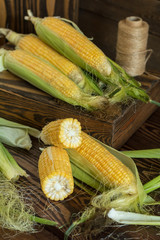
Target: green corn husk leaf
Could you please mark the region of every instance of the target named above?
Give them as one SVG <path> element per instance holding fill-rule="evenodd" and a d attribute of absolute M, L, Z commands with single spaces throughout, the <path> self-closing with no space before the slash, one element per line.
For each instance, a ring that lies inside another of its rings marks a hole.
<path fill-rule="evenodd" d="M 129 83 L 129 85 L 137 87 L 140 87 L 141 85 L 141 83 L 132 77 L 128 75 L 122 67 L 108 57 L 107 58 L 112 66 L 112 68 L 116 71 L 118 75 L 122 76 L 121 81 L 124 81 L 124 83 Z"/>
<path fill-rule="evenodd" d="M 98 85 L 99 84 L 96 84 L 95 80 L 88 75 L 90 74 L 84 73 L 86 85 L 87 88 L 89 88 L 87 91 L 87 92 L 91 91 L 91 90 L 89 89 L 93 89 L 92 90 L 92 92 L 90 93 L 100 94 L 98 95 L 102 96 L 105 94 L 103 92 Z"/>
<path fill-rule="evenodd" d="M 160 159 L 160 149 L 147 149 L 143 150 L 138 150 L 124 151 L 120 151 L 127 156 L 134 158 L 151 158 Z M 144 184 L 144 189 L 147 194 L 159 188 L 160 188 L 160 176 L 157 176 L 157 177 L 148 182 L 149 183 Z"/>
<path fill-rule="evenodd" d="M 142 89 L 132 86 L 127 86 L 125 83 L 124 86 L 123 86 L 119 89 L 120 90 L 114 93 L 116 94 L 112 94 L 112 96 L 111 97 L 109 92 L 109 95 L 110 99 L 108 100 L 112 103 L 123 102 L 127 101 L 127 99 L 136 99 L 141 101 L 147 103 L 151 102 L 149 95 Z M 108 93 L 105 95 L 108 96 Z M 157 102 L 156 104 L 158 104 Z"/>
<path fill-rule="evenodd" d="M 128 151 L 130 150 L 124 151 L 120 151 L 127 156 L 131 157 L 132 158 L 158 158 L 159 160 L 160 156 L 160 149 L 156 148 L 158 149 L 150 149 L 138 150 L 134 150 Z"/>
<path fill-rule="evenodd" d="M 150 99 L 149 95 L 142 89 L 134 87 L 127 86 L 126 88 L 125 86 L 125 90 L 128 96 L 132 97 L 133 99 L 137 99 L 142 101 L 143 102 L 148 103 Z"/>
<path fill-rule="evenodd" d="M 34 128 L 28 126 L 4 119 L 5 118 L 0 118 L 0 141 L 10 146 L 23 148 L 28 150 L 32 147 L 32 143 L 29 135 L 39 138 L 40 132 L 40 131 Z"/>
<path fill-rule="evenodd" d="M 144 184 L 144 189 L 147 194 L 153 191 L 155 191 L 155 190 L 160 188 L 160 175 L 156 177 L 148 182 Z"/>
<path fill-rule="evenodd" d="M 17 181 L 20 176 L 24 176 L 26 177 L 28 176 L 25 170 L 22 169 L 17 163 L 13 157 L 4 146 L 1 142 L 0 145 L 0 170 L 3 174 L 8 180 Z"/>
<path fill-rule="evenodd" d="M 75 179 L 77 179 L 81 182 L 81 186 L 82 186 L 84 182 L 85 183 L 89 186 L 96 190 L 97 191 L 103 192 L 105 188 L 105 187 L 100 181 L 99 182 L 97 178 L 95 178 L 95 173 L 94 175 L 92 171 L 90 170 L 92 169 L 85 168 L 87 169 L 83 169 L 83 165 L 81 161 L 79 163 L 79 161 L 75 163 L 74 159 L 72 157 L 72 153 L 69 153 L 68 149 L 67 151 L 68 151 L 70 157 L 72 170 L 72 173 Z"/>
<path fill-rule="evenodd" d="M 76 178 L 74 176 L 74 184 L 79 187 L 83 190 L 88 194 L 92 196 L 96 195 L 95 194 L 95 191 L 94 190 L 89 188 L 88 185 L 84 185 L 84 183 Z"/>

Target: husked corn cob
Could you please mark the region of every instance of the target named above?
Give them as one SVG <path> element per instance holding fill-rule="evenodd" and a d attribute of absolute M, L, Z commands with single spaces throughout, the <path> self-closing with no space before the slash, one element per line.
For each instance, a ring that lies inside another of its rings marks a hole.
<path fill-rule="evenodd" d="M 72 174 L 71 166 L 67 152 L 62 148 L 51 146 L 43 150 L 41 154 L 39 159 L 38 166 L 40 181 L 42 189 L 42 190 L 46 196 L 52 200 L 59 201 L 57 200 L 62 200 L 69 196 L 73 191 L 74 187 L 74 182 Z"/>
<path fill-rule="evenodd" d="M 130 191 L 134 192 L 136 187 L 135 182 L 136 182 L 135 177 L 129 168 L 125 166 L 122 162 L 113 155 L 105 148 L 99 143 L 87 134 L 86 133 L 82 131 L 82 142 L 80 146 L 76 148 L 76 151 L 90 163 L 97 169 L 98 169 L 103 176 L 104 176 L 104 180 L 106 184 L 110 187 L 125 186 L 130 185 L 134 188 Z"/>
<path fill-rule="evenodd" d="M 51 95 L 71 104 L 81 106 L 89 110 L 100 109 L 104 107 L 107 102 L 108 102 L 106 98 L 99 96 L 92 96 L 83 92 L 75 83 L 63 74 L 56 68 L 42 59 L 35 56 L 23 50 L 19 49 L 13 51 L 9 51 L 2 49 L 0 51 L 0 55 L 3 55 L 3 64 L 6 69 L 18 76 L 29 82 L 35 86 L 48 93 Z"/>
<path fill-rule="evenodd" d="M 41 140 L 46 144 L 50 145 L 54 145 L 58 147 L 69 148 L 74 148 L 78 147 L 81 143 L 81 127 L 80 123 L 77 119 L 69 118 L 65 118 L 67 119 L 62 119 L 55 121 L 53 121 L 46 125 L 42 130 L 40 136 Z"/>
<path fill-rule="evenodd" d="M 103 52 L 92 42 L 84 35 L 78 31 L 70 25 L 59 18 L 55 17 L 46 17 L 42 19 L 41 18 L 37 18 L 33 16 L 30 10 L 28 12 L 29 17 L 25 17 L 26 20 L 30 20 L 34 25 L 36 33 L 42 40 L 55 49 L 68 58 L 73 62 L 84 69 L 88 71 L 99 73 L 99 74 L 108 77 L 111 73 L 112 68 L 107 58 Z"/>
<path fill-rule="evenodd" d="M 85 75 L 83 71 L 76 65 L 63 56 L 40 40 L 36 35 L 32 34 L 19 34 L 11 30 L 3 28 L 0 28 L 0 34 L 3 34 L 8 41 L 15 45 L 17 49 L 19 48 L 29 52 L 48 61 L 76 83 L 79 87 L 83 89 L 84 92 L 89 93 L 97 93 L 101 95 L 103 94 L 99 87 Z"/>

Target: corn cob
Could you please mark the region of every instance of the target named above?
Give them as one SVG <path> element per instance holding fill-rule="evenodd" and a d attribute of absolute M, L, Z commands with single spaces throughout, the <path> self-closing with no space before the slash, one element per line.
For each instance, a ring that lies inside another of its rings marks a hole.
<path fill-rule="evenodd" d="M 99 75 L 109 76 L 111 73 L 111 66 L 104 53 L 84 35 L 68 24 L 63 21 L 59 18 L 55 17 L 37 18 L 33 16 L 30 10 L 28 12 L 29 17 L 25 17 L 26 20 L 30 20 L 34 24 L 36 33 L 40 38 L 42 40 L 55 49 L 63 55 L 68 58 L 73 62 L 84 69 L 93 73 L 97 73 Z"/>
<path fill-rule="evenodd" d="M 26 34 L 19 34 L 11 30 L 3 28 L 0 28 L 0 34 L 3 34 L 8 41 L 16 46 L 16 49 L 20 48 L 46 60 L 56 67 L 57 68 L 63 73 L 71 79 L 85 92 L 90 94 L 95 93 L 99 93 L 97 94 L 103 95 L 103 94 L 99 87 L 88 77 L 84 73 L 81 69 L 66 58 L 50 47 L 40 40 L 36 35 L 32 34 L 24 35 Z"/>
<path fill-rule="evenodd" d="M 74 187 L 74 182 L 73 180 L 71 167 L 68 155 L 66 151 L 64 149 L 56 147 L 51 146 L 43 150 L 41 154 L 39 159 L 38 166 L 40 181 L 42 189 L 42 190 L 46 196 L 52 200 L 59 201 L 57 200 L 62 200 L 69 196 L 73 191 Z"/>
<path fill-rule="evenodd" d="M 7 70 L 29 82 L 35 86 L 55 97 L 60 99 L 73 105 L 82 106 L 88 110 L 92 110 L 99 109 L 103 108 L 107 102 L 108 102 L 106 98 L 99 96 L 93 96 L 86 94 L 71 80 L 50 64 L 35 56 L 23 50 L 18 49 L 13 51 L 8 51 L 1 48 L 0 54 L 2 58 L 3 56 L 3 61 L 1 62 Z"/>
<path fill-rule="evenodd" d="M 136 190 L 136 181 L 135 177 L 129 168 L 128 168 L 118 159 L 99 143 L 87 134 L 86 133 L 82 131 L 82 142 L 80 146 L 75 149 L 76 152 L 86 159 L 86 165 L 88 161 L 90 163 L 89 164 L 93 165 L 95 169 L 96 169 L 102 174 L 104 181 L 104 182 L 108 187 L 112 188 L 120 186 L 130 186 L 131 190 L 131 192 L 135 192 Z M 69 150 L 68 153 L 70 154 Z"/>
<path fill-rule="evenodd" d="M 81 126 L 78 120 L 77 119 L 69 118 L 65 118 L 67 119 L 62 119 L 55 121 L 50 122 L 50 123 L 45 126 L 44 127 L 41 132 L 40 137 L 43 142 L 48 145 L 54 145 L 58 147 L 69 148 L 74 148 L 78 147 L 81 143 Z"/>

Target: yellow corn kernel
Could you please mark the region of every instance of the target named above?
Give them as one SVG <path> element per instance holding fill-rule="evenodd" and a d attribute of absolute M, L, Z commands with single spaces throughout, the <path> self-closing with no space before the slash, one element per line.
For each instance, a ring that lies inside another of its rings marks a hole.
<path fill-rule="evenodd" d="M 74 50 L 86 63 L 94 68 L 102 74 L 107 76 L 109 75 L 111 71 L 111 67 L 105 55 L 94 43 L 89 40 L 86 36 L 79 32 L 70 25 L 66 23 L 58 18 L 51 17 L 47 17 L 43 19 L 43 25 L 48 27 L 49 28 L 57 34 L 73 48 Z"/>
<path fill-rule="evenodd" d="M 135 177 L 129 168 L 125 166 L 122 162 L 113 155 L 105 148 L 99 143 L 87 134 L 83 132 L 82 133 L 82 143 L 76 150 L 79 154 L 90 162 L 95 168 L 99 170 L 104 177 L 104 181 L 106 182 L 109 187 L 113 187 L 129 185 L 135 185 Z M 133 191 L 135 190 L 134 188 Z"/>
<path fill-rule="evenodd" d="M 40 77 L 51 85 L 58 90 L 68 97 L 72 97 L 76 95 L 77 93 L 79 96 L 79 88 L 69 79 L 59 71 L 55 68 L 48 64 L 47 64 L 39 59 L 34 57 L 34 55 L 28 53 L 22 50 L 18 49 L 14 51 L 9 52 L 11 53 L 10 54 L 14 59 L 18 61 L 22 64 L 26 66 L 26 68 L 27 68 Z"/>
<path fill-rule="evenodd" d="M 0 28 L 0 35 L 4 35 L 5 37 L 8 41 L 16 46 L 16 49 L 21 49 L 33 54 L 47 61 L 62 72 L 64 74 L 79 86 L 86 93 L 92 94 L 93 93 L 98 93 L 99 95 L 103 95 L 103 93 L 97 85 L 97 84 L 90 79 L 90 77 L 85 74 L 80 67 L 79 67 L 50 47 L 42 41 L 34 34 L 19 34 L 9 29 L 5 28 Z"/>
<path fill-rule="evenodd" d="M 36 56 L 21 49 L 19 49 L 12 51 L 8 51 L 4 49 L 1 49 L 3 56 L 3 64 L 6 69 L 22 78 L 37 87 L 55 97 L 60 99 L 73 105 L 81 106 L 89 110 L 101 109 L 105 107 L 109 102 L 105 97 L 99 96 L 92 96 L 83 92 L 75 83 L 56 68 L 43 59 Z"/>
<path fill-rule="evenodd" d="M 44 43 L 36 36 L 32 34 L 28 34 L 23 37 L 22 36 L 18 42 L 17 47 L 30 52 L 35 55 L 41 57 L 49 62 L 56 67 L 67 76 L 77 83 L 77 84 L 82 81 L 84 85 L 84 77 L 79 67 L 78 67 L 66 58 Z"/>
<path fill-rule="evenodd" d="M 77 119 L 69 118 L 65 118 L 67 119 L 62 119 L 55 121 L 53 121 L 46 125 L 42 130 L 40 136 L 41 139 L 45 144 L 59 146 L 57 147 L 70 148 L 74 148 L 78 147 L 81 143 L 81 127 L 80 123 Z"/>
<path fill-rule="evenodd" d="M 33 16 L 32 12 L 28 9 L 28 18 L 26 15 L 25 19 L 30 21 L 34 24 L 37 35 L 45 42 L 65 56 L 78 65 L 86 70 L 91 70 L 90 67 L 98 72 L 102 75 L 106 77 L 111 74 L 112 68 L 105 54 L 92 42 L 84 35 L 69 24 L 60 19 L 61 18 L 53 17 L 37 18 Z M 54 44 L 51 34 L 55 34 L 56 40 Z M 63 41 L 60 43 L 59 45 L 59 41 Z M 70 50 L 66 49 L 69 48 Z"/>
<path fill-rule="evenodd" d="M 51 146 L 44 149 L 41 154 L 39 160 L 38 164 L 38 168 L 41 186 L 42 190 L 46 196 L 46 197 L 56 201 L 60 200 L 64 200 L 67 197 L 73 192 L 74 186 L 74 182 L 72 174 L 71 166 L 67 152 L 64 149 L 56 147 Z"/>

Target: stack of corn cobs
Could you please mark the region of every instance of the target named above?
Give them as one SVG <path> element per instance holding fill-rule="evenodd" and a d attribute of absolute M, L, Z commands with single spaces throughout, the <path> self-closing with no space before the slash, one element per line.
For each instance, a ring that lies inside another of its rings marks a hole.
<path fill-rule="evenodd" d="M 137 196 L 137 185 L 135 176 L 128 167 L 124 165 L 121 161 L 112 154 L 104 147 L 93 138 L 81 130 L 81 125 L 77 119 L 69 118 L 49 122 L 41 131 L 40 138 L 45 144 L 50 146 L 44 149 L 40 155 L 38 167 L 42 190 L 46 196 L 52 200 L 63 200 L 73 192 L 74 184 L 73 175 L 77 179 L 95 188 L 93 179 L 91 184 L 83 179 L 85 170 L 89 169 L 91 175 L 104 186 L 111 188 L 122 186 L 128 189 L 129 193 Z M 102 191 L 99 183 L 99 191 Z M 74 164 L 76 167 L 76 171 L 74 171 Z M 70 160 L 72 163 L 72 169 L 71 166 Z"/>
<path fill-rule="evenodd" d="M 106 56 L 98 47 L 79 31 L 68 23 L 68 20 L 55 17 L 46 17 L 42 19 L 33 16 L 32 12 L 28 9 L 28 16 L 24 18 L 31 21 L 34 25 L 37 35 L 31 34 L 25 35 L 16 33 L 8 29 L 0 29 L 0 34 L 4 35 L 8 41 L 15 45 L 16 49 L 12 51 L 8 51 L 4 49 L 0 49 L 1 61 L 0 71 L 6 69 L 44 91 L 57 98 L 76 106 L 80 106 L 90 111 L 97 110 L 107 109 L 107 106 L 113 106 L 117 103 L 123 103 L 130 99 L 138 99 L 146 103 L 153 102 L 145 91 L 140 88 L 140 83 L 130 76 L 117 64 Z"/>

